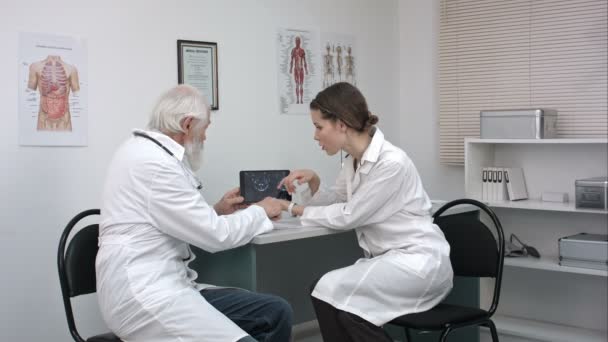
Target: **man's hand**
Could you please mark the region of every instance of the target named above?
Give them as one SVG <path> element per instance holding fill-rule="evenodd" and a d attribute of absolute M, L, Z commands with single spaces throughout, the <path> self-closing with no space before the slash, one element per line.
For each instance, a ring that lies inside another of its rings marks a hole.
<path fill-rule="evenodd" d="M 214 209 L 218 215 L 226 215 L 234 213 L 237 210 L 242 209 L 247 207 L 247 205 L 242 203 L 244 199 L 240 194 L 240 189 L 241 188 L 237 187 L 225 193 L 219 202 L 214 205 Z"/>
<path fill-rule="evenodd" d="M 271 197 L 267 197 L 260 202 L 254 203 L 264 209 L 268 217 L 272 220 L 277 220 L 281 217 L 281 213 L 283 210 L 281 200 Z"/>

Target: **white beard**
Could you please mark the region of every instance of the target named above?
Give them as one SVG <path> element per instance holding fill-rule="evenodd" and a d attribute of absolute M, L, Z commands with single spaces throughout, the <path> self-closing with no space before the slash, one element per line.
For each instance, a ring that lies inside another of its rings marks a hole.
<path fill-rule="evenodd" d="M 185 146 L 185 153 L 186 159 L 192 170 L 193 171 L 198 171 L 202 165 L 203 155 L 203 142 L 197 140 L 196 138 L 195 141 L 185 143 L 184 148 Z"/>

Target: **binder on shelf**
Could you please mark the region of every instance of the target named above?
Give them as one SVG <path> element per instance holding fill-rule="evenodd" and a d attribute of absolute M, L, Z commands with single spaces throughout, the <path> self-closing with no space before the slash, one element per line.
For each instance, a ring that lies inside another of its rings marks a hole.
<path fill-rule="evenodd" d="M 507 199 L 507 193 L 505 188 L 506 186 L 505 178 L 504 176 L 505 172 L 505 168 L 497 168 L 498 177 L 497 184 L 497 199 L 498 201 L 502 201 Z"/>
<path fill-rule="evenodd" d="M 488 173 L 488 169 L 487 167 L 483 167 L 482 170 L 482 193 L 481 195 L 482 201 L 487 201 L 488 199 L 488 180 L 489 178 Z"/>
<path fill-rule="evenodd" d="M 498 184 L 497 186 L 498 179 L 498 172 L 496 167 L 493 167 L 491 168 L 492 172 L 491 192 L 490 199 L 492 201 L 496 201 L 497 199 Z"/>
<path fill-rule="evenodd" d="M 509 198 L 511 201 L 518 200 L 527 199 L 528 197 L 527 189 L 523 172 L 522 168 L 505 168 L 505 177 Z"/>

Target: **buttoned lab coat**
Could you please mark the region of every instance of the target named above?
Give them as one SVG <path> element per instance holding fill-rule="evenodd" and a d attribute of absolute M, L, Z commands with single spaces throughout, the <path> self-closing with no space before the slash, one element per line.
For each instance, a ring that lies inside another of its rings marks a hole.
<path fill-rule="evenodd" d="M 380 326 L 404 314 L 426 311 L 434 306 L 447 296 L 452 287 L 453 274 L 449 257 L 450 248 L 442 232 L 433 222 L 430 214 L 431 204 L 415 167 L 405 152 L 385 140 L 382 132 L 377 128 L 370 144 L 362 157 L 361 164 L 355 171 L 351 158 L 346 160 L 334 187 L 329 190 L 319 189 L 304 209 L 300 222 L 305 226 L 321 226 L 337 229 L 355 229 L 359 245 L 363 249 L 365 258 L 360 259 L 353 265 L 329 272 L 320 279 L 311 295 L 341 310 L 355 314 L 376 325 Z"/>
<path fill-rule="evenodd" d="M 125 341 L 165 342 L 236 341 L 248 334 L 204 300 L 199 291 L 209 285 L 194 283 L 198 274 L 187 266 L 195 257 L 189 247 L 191 243 L 206 251 L 214 252 L 247 244 L 255 235 L 272 230 L 273 226 L 262 208 L 255 205 L 231 215 L 218 216 L 196 188 L 198 180 L 179 162 L 151 141 L 141 137 L 131 137 L 119 148 L 110 165 L 103 193 L 100 227 L 99 248 L 96 263 L 98 298 L 102 315 L 109 328 Z M 184 157 L 184 148 L 167 136 L 156 132 L 143 132 L 159 141 L 181 161 Z"/>

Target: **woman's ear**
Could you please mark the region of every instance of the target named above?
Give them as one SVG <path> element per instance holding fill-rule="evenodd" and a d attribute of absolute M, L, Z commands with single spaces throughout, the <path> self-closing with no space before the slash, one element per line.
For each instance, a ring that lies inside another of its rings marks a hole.
<path fill-rule="evenodd" d="M 341 120 L 338 120 L 338 127 L 341 133 L 342 131 L 342 133 L 346 132 L 348 126 Z"/>

